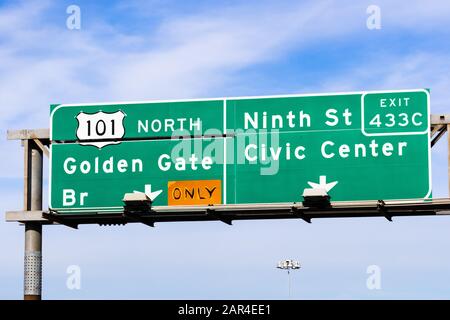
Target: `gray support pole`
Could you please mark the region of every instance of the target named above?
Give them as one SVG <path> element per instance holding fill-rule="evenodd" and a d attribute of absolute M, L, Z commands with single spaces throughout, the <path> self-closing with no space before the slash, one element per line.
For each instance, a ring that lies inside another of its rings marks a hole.
<path fill-rule="evenodd" d="M 25 225 L 25 246 L 24 269 L 24 300 L 41 300 L 42 276 L 42 224 L 38 222 L 27 222 Z M 42 210 L 42 189 L 43 167 L 43 157 L 42 150 L 32 141 L 24 140 L 25 154 L 25 206 L 25 210 Z"/>
<path fill-rule="evenodd" d="M 291 297 L 291 278 L 290 271 L 288 268 L 288 298 L 290 301 Z"/>
<path fill-rule="evenodd" d="M 449 196 L 450 198 L 450 124 L 447 124 L 447 130 L 448 148 L 448 180 Z"/>

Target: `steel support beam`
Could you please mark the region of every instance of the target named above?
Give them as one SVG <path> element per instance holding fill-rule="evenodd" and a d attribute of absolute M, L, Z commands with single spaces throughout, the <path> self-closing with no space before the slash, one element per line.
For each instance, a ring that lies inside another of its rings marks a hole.
<path fill-rule="evenodd" d="M 8 130 L 7 133 L 7 139 L 10 140 L 31 140 L 36 139 L 49 140 L 49 129 L 33 129 L 31 130 L 27 129 L 24 129 L 20 130 Z"/>
<path fill-rule="evenodd" d="M 450 124 L 450 114 L 445 114 L 447 115 L 431 115 L 431 125 L 445 125 Z"/>
<path fill-rule="evenodd" d="M 394 201 L 390 200 L 378 201 L 331 202 L 331 206 L 324 208 L 313 208 L 305 207 L 300 203 L 261 204 L 255 205 L 226 205 L 204 206 L 178 206 L 174 207 L 164 206 L 155 206 L 147 213 L 135 216 L 118 212 L 110 213 L 61 214 L 50 212 L 36 212 L 35 217 L 41 221 L 42 217 L 55 222 L 72 227 L 82 224 L 117 225 L 123 225 L 129 223 L 143 223 L 152 227 L 154 223 L 163 222 L 206 221 L 220 221 L 231 224 L 233 220 L 280 219 L 301 219 L 309 223 L 314 218 L 346 218 L 369 217 L 382 217 L 392 221 L 392 217 L 403 216 L 411 216 L 450 215 L 450 198 L 423 201 L 419 199 L 404 201 Z M 7 212 L 7 221 L 23 221 L 24 215 L 18 212 Z"/>
<path fill-rule="evenodd" d="M 24 266 L 24 300 L 41 300 L 42 284 L 42 223 L 34 221 L 25 222 L 25 243 Z M 25 140 L 24 146 L 25 160 L 24 206 L 26 211 L 35 211 L 42 210 L 42 189 L 43 167 L 43 151 L 31 140 Z"/>
<path fill-rule="evenodd" d="M 431 143 L 431 147 L 433 147 L 442 137 L 447 131 L 447 125 L 439 125 L 435 127 L 434 127 L 431 133 L 432 136 L 430 137 L 432 138 Z"/>
<path fill-rule="evenodd" d="M 43 217 L 43 211 L 39 210 L 37 211 L 10 211 L 6 213 L 5 217 L 5 221 L 8 222 L 19 222 L 23 223 L 28 222 L 35 222 L 48 223 L 47 219 Z"/>

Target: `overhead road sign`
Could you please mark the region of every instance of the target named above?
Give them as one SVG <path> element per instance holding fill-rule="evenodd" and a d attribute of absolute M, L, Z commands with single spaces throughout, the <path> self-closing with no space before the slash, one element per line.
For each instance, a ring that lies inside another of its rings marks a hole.
<path fill-rule="evenodd" d="M 144 192 L 158 206 L 287 203 L 300 202 L 304 188 L 324 188 L 333 201 L 349 201 L 401 199 L 429 199 L 431 194 L 430 135 L 430 99 L 428 90 L 410 90 L 230 98 L 180 101 L 79 105 L 61 105 L 52 108 L 51 123 L 50 209 L 60 213 L 118 212 L 123 210 L 122 195 L 131 192 Z M 182 118 L 184 134 L 176 133 L 176 119 Z M 152 130 L 152 123 L 161 123 L 156 127 Z"/>

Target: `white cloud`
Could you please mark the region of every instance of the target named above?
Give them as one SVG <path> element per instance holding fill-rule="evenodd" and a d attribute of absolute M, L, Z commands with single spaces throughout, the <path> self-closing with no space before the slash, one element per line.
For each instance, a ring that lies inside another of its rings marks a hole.
<path fill-rule="evenodd" d="M 36 124 L 46 125 L 47 112 L 49 103 L 66 101 L 111 100 L 123 99 L 128 100 L 157 98 L 205 96 L 213 90 L 232 82 L 236 72 L 252 65 L 282 58 L 289 50 L 344 36 L 351 37 L 365 32 L 365 5 L 328 1 L 296 3 L 292 2 L 267 2 L 244 4 L 213 9 L 204 9 L 198 13 L 185 16 L 169 16 L 147 34 L 125 35 L 115 28 L 100 21 L 93 28 L 83 27 L 81 31 L 68 31 L 64 24 L 46 23 L 45 18 L 52 6 L 50 1 L 40 2 L 34 1 L 0 10 L 0 36 L 3 40 L 0 50 L 0 98 L 2 105 L 0 122 L 2 126 L 9 124 L 19 115 L 32 113 L 33 121 L 23 121 L 21 125 Z M 410 17 L 434 25 L 442 22 L 450 8 L 447 2 L 440 1 L 424 7 L 424 1 L 411 1 L 405 9 L 399 2 L 382 2 L 383 18 L 386 24 L 385 29 L 402 26 L 411 29 L 418 29 Z M 62 12 L 59 21 L 64 21 L 66 12 Z M 133 43 L 140 49 L 134 50 Z"/>
<path fill-rule="evenodd" d="M 236 71 L 251 65 L 278 58 L 313 34 L 319 20 L 323 17 L 324 4 L 314 5 L 278 6 L 264 4 L 260 6 L 232 8 L 219 13 L 167 18 L 153 33 L 128 36 L 101 22 L 96 23 L 97 29 L 83 28 L 79 31 L 70 31 L 62 24 L 45 23 L 44 19 L 51 7 L 51 3 L 28 2 L 12 8 L 0 9 L 0 20 L 7 22 L 0 24 L 0 37 L 4 41 L 0 49 L 0 100 L 2 104 L 0 122 L 0 128 L 44 127 L 48 125 L 49 107 L 50 103 L 149 99 L 156 98 L 208 96 L 213 89 L 222 87 L 233 78 Z M 17 157 L 2 158 L 1 176 L 21 175 L 17 168 Z M 128 50 L 131 43 L 137 43 L 142 50 Z M 329 33 L 334 34 L 336 30 L 329 27 Z M 148 46 L 141 46 L 148 41 Z M 4 141 L 0 145 L 4 149 Z"/>
<path fill-rule="evenodd" d="M 46 125 L 48 104 L 58 102 L 79 102 L 93 100 L 131 100 L 155 98 L 206 96 L 213 89 L 223 87 L 239 70 L 259 63 L 281 58 L 290 50 L 306 43 L 350 31 L 358 21 L 345 18 L 354 12 L 355 6 L 332 8 L 330 0 L 303 4 L 258 4 L 227 7 L 222 10 L 212 10 L 184 17 L 176 16 L 165 19 L 153 30 L 147 33 L 127 35 L 99 20 L 93 27 L 84 27 L 79 31 L 69 31 L 64 24 L 46 23 L 45 18 L 52 6 L 52 2 L 27 2 L 17 7 L 0 10 L 0 20 L 7 22 L 0 24 L 0 37 L 4 40 L 0 50 L 0 99 L 2 103 L 0 122 L 1 126 L 17 123 L 21 125 Z M 32 115 L 33 120 L 14 121 L 19 115 Z M 346 24 L 335 24 L 332 19 L 347 20 Z M 61 18 L 65 18 L 65 12 L 61 12 Z"/>
<path fill-rule="evenodd" d="M 362 64 L 349 69 L 341 74 L 329 78 L 321 84 L 322 90 L 335 91 L 367 90 L 427 88 L 431 89 L 432 109 L 432 113 L 438 114 L 448 112 L 448 101 L 450 97 L 448 90 L 450 83 L 450 79 L 448 75 L 450 72 L 450 54 L 442 54 L 436 53 L 429 51 L 400 56 L 384 53 L 374 53 L 367 55 Z"/>

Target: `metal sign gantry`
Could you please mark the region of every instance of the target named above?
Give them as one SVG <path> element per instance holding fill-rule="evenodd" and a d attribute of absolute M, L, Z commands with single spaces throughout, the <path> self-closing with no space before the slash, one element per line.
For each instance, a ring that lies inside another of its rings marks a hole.
<path fill-rule="evenodd" d="M 48 128 L 35 130 L 16 130 L 8 131 L 7 136 L 8 140 L 21 140 L 24 148 L 24 209 L 20 211 L 14 211 L 6 212 L 6 221 L 23 223 L 25 227 L 24 300 L 40 300 L 42 291 L 42 225 L 65 225 L 76 229 L 81 224 L 117 225 L 132 223 L 143 223 L 153 227 L 155 222 L 194 221 L 221 221 L 230 225 L 234 220 L 271 219 L 301 219 L 309 223 L 314 218 L 376 217 L 384 217 L 391 221 L 394 216 L 450 215 L 450 198 L 426 200 L 405 200 L 336 202 L 332 202 L 326 207 L 309 207 L 302 204 L 300 198 L 298 203 L 261 204 L 257 205 L 219 205 L 197 206 L 151 206 L 147 212 L 135 212 L 126 210 L 122 213 L 112 213 L 73 215 L 59 215 L 42 209 L 43 155 L 49 156 L 50 137 Z M 450 132 L 450 115 L 432 115 L 430 128 L 431 148 L 446 132 Z M 449 193 L 450 195 L 450 134 L 448 134 L 448 161 Z"/>

